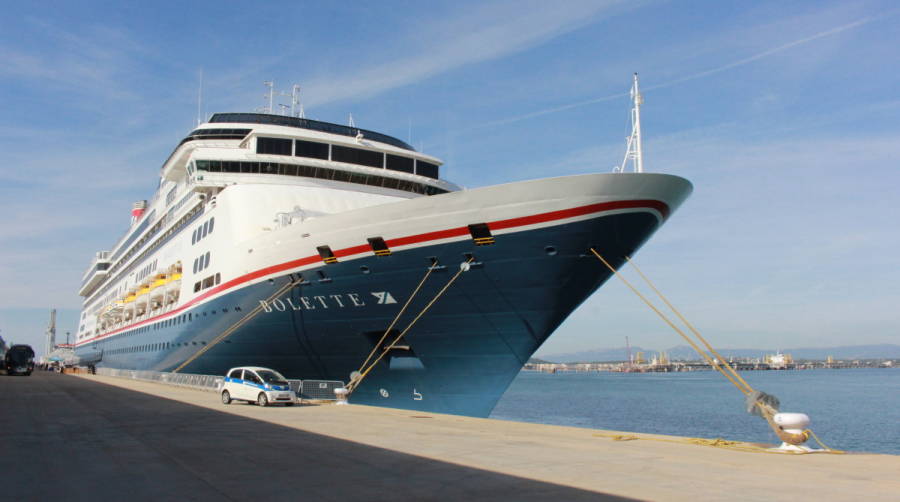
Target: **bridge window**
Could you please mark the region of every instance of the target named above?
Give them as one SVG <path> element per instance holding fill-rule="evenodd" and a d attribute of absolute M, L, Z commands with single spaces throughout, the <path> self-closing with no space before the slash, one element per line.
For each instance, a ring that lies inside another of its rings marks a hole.
<path fill-rule="evenodd" d="M 329 144 L 309 141 L 295 140 L 295 156 L 328 160 L 329 156 Z"/>
<path fill-rule="evenodd" d="M 387 154 L 386 159 L 386 167 L 390 170 L 400 171 L 410 173 L 414 173 L 414 160 L 411 158 Z"/>
<path fill-rule="evenodd" d="M 435 179 L 439 179 L 438 172 L 439 174 L 439 169 L 437 165 L 419 160 L 416 160 L 416 174 L 424 176 Z"/>
<path fill-rule="evenodd" d="M 373 167 L 382 168 L 384 163 L 384 154 L 380 152 L 354 148 L 335 145 L 332 145 L 332 160 L 335 161 L 361 165 Z"/>
<path fill-rule="evenodd" d="M 291 155 L 293 141 L 289 139 L 259 137 L 257 140 L 257 154 Z"/>

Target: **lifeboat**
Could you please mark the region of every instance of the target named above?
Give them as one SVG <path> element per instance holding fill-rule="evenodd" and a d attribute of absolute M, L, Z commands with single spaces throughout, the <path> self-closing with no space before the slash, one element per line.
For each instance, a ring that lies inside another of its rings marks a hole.
<path fill-rule="evenodd" d="M 156 275 L 150 288 L 155 289 L 168 283 L 168 274 L 164 273 Z"/>
<path fill-rule="evenodd" d="M 166 288 L 167 290 L 166 303 L 170 304 L 175 303 L 178 299 L 180 294 L 182 274 L 182 267 L 180 261 L 168 269 L 169 271 Z"/>
<path fill-rule="evenodd" d="M 155 276 L 150 287 L 151 295 L 151 303 L 158 305 L 151 308 L 156 308 L 162 302 L 166 293 L 166 285 L 168 282 L 168 274 L 162 273 Z"/>

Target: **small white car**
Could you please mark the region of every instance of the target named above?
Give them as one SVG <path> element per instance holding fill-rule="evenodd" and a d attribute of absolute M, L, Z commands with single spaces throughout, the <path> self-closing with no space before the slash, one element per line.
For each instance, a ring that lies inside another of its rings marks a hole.
<path fill-rule="evenodd" d="M 229 404 L 234 400 L 238 400 L 256 403 L 260 406 L 266 406 L 272 403 L 282 403 L 288 406 L 293 406 L 297 400 L 296 393 L 291 390 L 288 380 L 278 372 L 272 369 L 260 367 L 237 367 L 229 370 L 220 389 L 222 404 Z"/>

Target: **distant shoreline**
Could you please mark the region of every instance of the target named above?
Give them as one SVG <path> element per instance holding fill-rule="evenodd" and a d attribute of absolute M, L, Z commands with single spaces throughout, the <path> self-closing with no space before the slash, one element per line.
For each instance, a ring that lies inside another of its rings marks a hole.
<path fill-rule="evenodd" d="M 557 363 L 543 361 L 530 361 L 524 365 L 523 370 L 546 373 L 569 372 L 611 372 L 634 373 L 710 371 L 715 368 L 701 359 L 693 361 L 633 362 L 624 361 L 596 362 Z M 784 371 L 822 369 L 893 368 L 900 368 L 900 359 L 861 359 L 852 361 L 816 360 L 811 360 L 771 363 L 758 361 L 738 360 L 729 362 L 737 371 Z"/>

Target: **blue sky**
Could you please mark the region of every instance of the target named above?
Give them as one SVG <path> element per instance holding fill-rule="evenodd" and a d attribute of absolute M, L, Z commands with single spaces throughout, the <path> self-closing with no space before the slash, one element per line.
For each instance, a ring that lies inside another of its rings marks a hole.
<path fill-rule="evenodd" d="M 204 71 L 203 112 L 250 111 L 263 104 L 263 80 L 274 80 L 279 90 L 299 82 L 308 117 L 344 124 L 351 112 L 357 125 L 397 136 L 444 160 L 446 178 L 469 187 L 542 177 L 609 171 L 622 158 L 628 126 L 630 75 L 639 71 L 644 92 L 645 170 L 683 175 L 694 183 L 695 193 L 635 259 L 694 323 L 720 347 L 784 347 L 898 342 L 900 330 L 900 225 L 896 219 L 900 186 L 900 73 L 897 69 L 900 8 L 890 1 L 825 2 L 593 1 L 561 2 L 226 2 L 5 2 L 0 20 L 0 111 L 0 337 L 40 345 L 50 306 L 61 309 L 60 333 L 74 329 L 80 299 L 75 292 L 92 253 L 110 246 L 127 227 L 131 202 L 151 196 L 160 165 L 197 119 L 198 72 Z M 614 281 L 586 301 L 537 354 L 622 345 L 626 334 L 636 346 L 666 348 L 679 340 L 625 288 Z"/>

